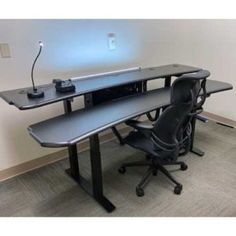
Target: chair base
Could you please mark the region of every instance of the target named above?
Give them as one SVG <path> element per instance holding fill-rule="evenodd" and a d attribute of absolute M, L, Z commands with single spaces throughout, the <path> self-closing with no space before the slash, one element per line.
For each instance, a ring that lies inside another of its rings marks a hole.
<path fill-rule="evenodd" d="M 147 166 L 149 167 L 142 178 L 138 185 L 136 187 L 136 195 L 140 197 L 141 197 L 145 195 L 144 189 L 148 183 L 150 179 L 151 176 L 156 176 L 158 173 L 158 171 L 162 172 L 163 174 L 175 184 L 174 193 L 177 194 L 181 194 L 181 192 L 183 188 L 182 184 L 175 180 L 175 179 L 168 171 L 164 166 L 165 165 L 180 165 L 180 170 L 184 171 L 187 170 L 188 166 L 183 162 L 174 162 L 158 163 L 148 158 L 147 159 L 149 160 L 145 161 L 139 161 L 127 163 L 122 164 L 120 168 L 118 169 L 119 173 L 123 174 L 126 172 L 126 168 L 128 167 L 143 166 Z"/>

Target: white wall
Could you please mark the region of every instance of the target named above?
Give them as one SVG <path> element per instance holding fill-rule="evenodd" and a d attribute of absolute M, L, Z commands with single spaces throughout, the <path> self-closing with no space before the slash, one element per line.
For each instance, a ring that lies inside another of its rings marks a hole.
<path fill-rule="evenodd" d="M 236 63 L 236 20 L 230 20 L 101 20 L 0 20 L 0 42 L 9 43 L 12 55 L 10 59 L 0 59 L 0 80 L 1 86 L 0 90 L 4 90 L 28 86 L 30 85 L 30 70 L 32 62 L 38 49 L 37 42 L 41 39 L 45 45 L 43 52 L 36 66 L 35 75 L 37 84 L 49 83 L 54 78 L 68 78 L 89 73 L 106 71 L 134 66 L 153 66 L 171 63 L 182 63 L 202 67 L 210 70 L 212 74 L 211 78 L 229 82 L 234 84 L 234 70 Z M 26 128 L 31 124 L 54 116 L 63 112 L 61 104 L 56 104 L 29 111 L 20 111 L 0 100 L 0 147 L 1 153 L 0 170 L 10 167 L 55 151 L 55 149 L 41 148 L 28 134 Z M 208 99 L 205 108 L 209 111 L 236 120 L 236 109 L 234 105 L 236 98 L 234 91 L 215 95 Z M 108 51 L 106 35 L 111 32 L 115 33 L 117 38 L 117 49 L 113 51 Z M 75 107 L 82 106 L 82 100 L 76 98 Z"/>

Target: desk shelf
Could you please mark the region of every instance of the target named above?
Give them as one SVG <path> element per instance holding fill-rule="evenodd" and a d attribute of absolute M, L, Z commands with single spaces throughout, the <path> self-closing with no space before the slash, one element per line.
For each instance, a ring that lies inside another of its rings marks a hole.
<path fill-rule="evenodd" d="M 142 94 L 109 102 L 90 108 L 84 108 L 73 112 L 69 114 L 65 114 L 30 126 L 28 129 L 33 138 L 37 140 L 42 146 L 49 147 L 60 147 L 72 145 L 94 134 L 116 125 L 134 117 L 167 105 L 170 103 L 170 88 L 162 88 Z"/>

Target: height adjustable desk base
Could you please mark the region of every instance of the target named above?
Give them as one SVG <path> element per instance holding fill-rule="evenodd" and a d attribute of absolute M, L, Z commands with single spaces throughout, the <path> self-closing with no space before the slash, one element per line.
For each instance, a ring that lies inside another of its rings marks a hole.
<path fill-rule="evenodd" d="M 80 175 L 76 176 L 73 176 L 71 172 L 71 170 L 70 168 L 64 171 L 72 178 L 72 179 L 78 183 L 81 188 L 98 202 L 108 213 L 110 213 L 115 210 L 116 207 L 104 196 L 103 195 L 99 196 L 96 196 L 93 192 L 93 188 L 91 183 Z"/>
<path fill-rule="evenodd" d="M 109 213 L 115 210 L 115 206 L 103 195 L 103 189 L 102 170 L 101 159 L 99 139 L 98 133 L 94 135 L 89 137 L 90 143 L 90 151 L 91 173 L 91 182 L 90 182 L 81 176 L 80 173 L 79 165 L 77 148 L 76 144 L 68 146 L 68 150 L 69 158 L 70 168 L 66 170 L 66 173 L 78 183 L 82 188 L 86 192 L 91 196 Z M 64 100 L 64 106 L 65 114 L 69 115 L 72 111 L 71 100 Z M 90 94 L 86 95 L 85 105 L 88 106 L 89 102 Z"/>
<path fill-rule="evenodd" d="M 194 148 L 195 133 L 196 126 L 197 116 L 195 116 L 192 120 L 191 125 L 192 123 L 192 130 L 191 139 L 191 143 L 190 152 L 191 152 L 199 156 L 204 156 L 204 152 L 201 150 L 195 147 Z"/>
<path fill-rule="evenodd" d="M 205 153 L 201 150 L 195 147 L 193 147 L 190 151 L 195 154 L 199 156 L 204 156 Z"/>

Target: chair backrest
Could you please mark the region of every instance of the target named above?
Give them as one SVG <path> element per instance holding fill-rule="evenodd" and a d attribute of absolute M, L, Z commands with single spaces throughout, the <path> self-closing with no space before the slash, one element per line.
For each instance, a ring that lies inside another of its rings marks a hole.
<path fill-rule="evenodd" d="M 155 143 L 156 143 L 164 149 L 171 150 L 178 148 L 178 133 L 183 125 L 187 125 L 190 120 L 190 114 L 194 111 L 201 108 L 206 98 L 206 91 L 205 87 L 206 83 L 206 79 L 210 74 L 207 70 L 202 70 L 196 73 L 186 74 L 181 76 L 174 81 L 171 87 L 171 105 L 167 108 L 164 111 L 154 125 L 154 128 L 152 133 L 152 137 Z"/>

